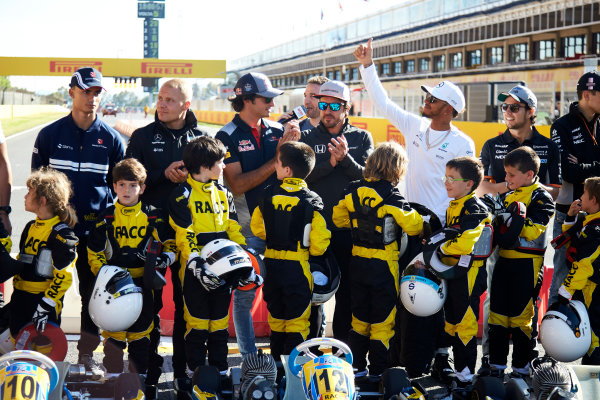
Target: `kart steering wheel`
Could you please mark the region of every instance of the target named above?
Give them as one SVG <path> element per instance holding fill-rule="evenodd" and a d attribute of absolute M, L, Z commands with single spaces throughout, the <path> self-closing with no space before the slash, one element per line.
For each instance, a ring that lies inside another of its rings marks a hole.
<path fill-rule="evenodd" d="M 319 356 L 310 351 L 311 346 L 312 347 L 326 346 L 331 348 L 336 347 L 338 350 L 332 355 L 338 357 L 345 356 L 345 361 L 352 365 L 353 358 L 352 353 L 348 345 L 336 339 L 330 338 L 313 338 L 298 345 L 293 349 L 288 359 L 288 366 L 292 375 L 298 375 L 302 369 L 302 365 L 297 363 L 297 356 L 304 355 L 313 359 Z"/>
<path fill-rule="evenodd" d="M 0 357 L 0 367 L 4 368 L 4 363 L 9 364 L 12 362 L 27 362 L 33 360 L 39 362 L 41 367 L 48 373 L 50 381 L 49 393 L 53 391 L 58 382 L 59 372 L 57 367 L 53 360 L 46 356 L 38 352 L 29 350 L 15 350 Z"/>

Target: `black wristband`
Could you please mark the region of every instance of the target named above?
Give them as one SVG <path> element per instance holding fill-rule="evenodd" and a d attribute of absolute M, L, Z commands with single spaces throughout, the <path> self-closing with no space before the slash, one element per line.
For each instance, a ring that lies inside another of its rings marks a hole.
<path fill-rule="evenodd" d="M 8 214 L 9 214 L 13 211 L 12 210 L 11 206 L 0 206 L 0 211 L 3 211 L 7 213 Z"/>

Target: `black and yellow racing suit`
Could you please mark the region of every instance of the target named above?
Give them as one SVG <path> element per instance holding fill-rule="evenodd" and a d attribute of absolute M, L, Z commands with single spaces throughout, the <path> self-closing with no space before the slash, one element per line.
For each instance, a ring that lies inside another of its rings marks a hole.
<path fill-rule="evenodd" d="M 485 265 L 485 259 L 475 259 L 466 274 L 453 279 L 447 280 L 447 298 L 444 304 L 445 324 L 445 334 L 442 338 L 441 347 L 452 347 L 454 356 L 454 368 L 466 382 L 474 372 L 477 356 L 477 338 L 480 297 L 486 289 L 487 283 L 487 275 Z M 480 238 L 486 224 L 491 224 L 491 217 L 486 206 L 472 192 L 466 196 L 451 201 L 446 212 L 446 226 L 460 231 L 458 236 L 442 244 L 441 251 L 444 255 L 442 262 L 452 265 L 456 265 L 462 255 L 469 255 L 473 253 L 474 246 Z M 458 265 L 454 268 L 463 268 Z"/>
<path fill-rule="evenodd" d="M 228 311 L 231 298 L 231 287 L 209 292 L 205 289 L 191 271 L 186 268 L 187 260 L 192 256 L 199 255 L 203 246 L 214 239 L 225 238 L 245 246 L 245 239 L 241 233 L 241 227 L 238 223 L 231 193 L 216 181 L 205 183 L 194 180 L 190 174 L 186 182 L 182 183 L 171 193 L 169 201 L 169 221 L 175 232 L 176 246 L 180 253 L 180 275 L 182 284 L 184 301 L 184 318 L 186 322 L 185 347 L 188 367 L 193 370 L 200 365 L 204 365 L 207 351 L 209 364 L 215 366 L 221 371 L 227 370 Z"/>
<path fill-rule="evenodd" d="M 505 207 L 516 201 L 526 205 L 526 218 L 518 237 L 509 245 L 500 245 L 499 257 L 492 275 L 489 320 L 490 364 L 501 370 L 506 369 L 510 338 L 513 342 L 512 368 L 525 371 L 529 362 L 536 356 L 535 351 L 536 340 L 533 329 L 534 303 L 538 296 L 540 287 L 538 281 L 547 242 L 547 226 L 554 213 L 554 203 L 549 193 L 542 188 L 537 179 L 533 184 L 519 188 L 507 194 L 504 201 Z M 501 229 L 496 229 L 494 236 L 501 235 Z"/>
<path fill-rule="evenodd" d="M 308 260 L 310 255 L 318 256 L 323 254 L 329 245 L 331 236 L 321 212 L 323 206 L 321 198 L 315 193 L 309 190 L 304 180 L 297 178 L 285 178 L 281 184 L 269 186 L 252 214 L 251 228 L 254 235 L 266 240 L 265 262 L 266 274 L 263 291 L 268 310 L 268 319 L 271 330 L 271 353 L 277 361 L 282 354 L 290 354 L 294 347 L 306 340 L 309 332 L 309 322 L 311 307 L 313 281 Z M 305 227 L 310 223 L 310 231 L 307 244 L 305 238 Z"/>
<path fill-rule="evenodd" d="M 600 292 L 597 287 L 600 282 L 600 211 L 584 217 L 581 228 L 573 235 L 567 249 L 567 264 L 569 268 L 569 272 L 558 293 L 565 297 L 572 297 L 583 301 L 587 308 L 592 330 L 592 343 L 581 364 L 600 365 Z M 578 223 L 568 216 L 562 226 L 563 233 Z"/>
<path fill-rule="evenodd" d="M 28 223 L 21 236 L 19 247 L 19 260 L 26 264 L 21 272 L 13 278 L 14 291 L 9 304 L 10 321 L 9 325 L 11 337 L 14 339 L 22 328 L 31 321 L 38 305 L 42 301 L 54 306 L 54 312 L 49 315 L 49 321 L 54 322 L 60 325 L 60 317 L 63 306 L 63 298 L 72 281 L 72 273 L 77 257 L 76 248 L 78 239 L 71 228 L 66 224 L 60 221 L 59 216 L 45 220 L 37 219 Z M 52 257 L 52 272 L 47 274 L 52 276 L 42 276 L 36 270 L 36 264 L 38 260 L 38 254 L 42 248 L 50 249 Z"/>
<path fill-rule="evenodd" d="M 163 244 L 162 252 L 167 254 L 171 260 L 175 259 L 175 246 L 173 238 L 168 237 L 170 229 L 158 209 L 141 202 L 131 206 L 123 206 L 118 202 L 103 211 L 88 239 L 88 260 L 92 272 L 95 276 L 104 265 L 114 265 L 125 269 L 131 274 L 134 284 L 142 289 L 143 301 L 141 314 L 131 327 L 125 331 L 117 332 L 102 331 L 104 342 L 104 356 L 103 363 L 108 373 L 123 373 L 123 350 L 128 347 L 130 371 L 140 374 L 147 374 L 150 340 L 150 333 L 153 327 L 153 297 L 152 288 L 144 286 L 144 277 L 145 261 L 139 256 L 144 254 L 144 247 L 151 238 Z"/>
<path fill-rule="evenodd" d="M 394 227 L 398 226 L 409 235 L 417 235 L 423 230 L 423 219 L 404 199 L 398 189 L 385 180 L 361 180 L 350 183 L 345 190 L 344 198 L 333 208 L 332 222 L 339 228 L 347 227 L 351 229 L 353 245 L 350 266 L 352 321 L 352 329 L 349 334 L 349 343 L 354 355 L 353 367 L 363 372 L 367 365 L 366 357 L 369 352 L 369 374 L 381 374 L 388 366 L 388 355 L 390 347 L 390 341 L 394 334 L 396 308 L 399 292 L 399 251 L 396 236 L 386 239 L 385 224 L 384 220 L 386 216 Z"/>

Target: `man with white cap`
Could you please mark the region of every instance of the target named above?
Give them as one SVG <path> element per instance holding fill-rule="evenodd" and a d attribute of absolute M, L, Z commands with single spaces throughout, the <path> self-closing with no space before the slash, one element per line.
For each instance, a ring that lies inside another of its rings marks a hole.
<path fill-rule="evenodd" d="M 44 167 L 50 167 L 66 174 L 72 184 L 73 194 L 71 202 L 76 211 L 78 220 L 74 230 L 79 239 L 77 250 L 78 255 L 76 266 L 79 283 L 79 291 L 82 298 L 81 327 L 81 337 L 78 343 L 79 362 L 98 372 L 98 366 L 92 358 L 93 352 L 99 343 L 98 329 L 89 316 L 88 306 L 95 279 L 88 264 L 87 239 L 90 229 L 94 226 L 99 212 L 113 203 L 112 186 L 112 167 L 124 157 L 124 144 L 119 133 L 98 118 L 96 112 L 102 96 L 102 74 L 94 68 L 86 67 L 76 70 L 71 79 L 69 94 L 73 101 L 71 113 L 44 128 L 39 132 L 34 145 L 31 164 L 32 171 Z"/>
<path fill-rule="evenodd" d="M 486 193 L 501 194 L 507 193 L 509 189 L 505 180 L 504 158 L 511 151 L 522 146 L 530 146 L 540 158 L 539 182 L 555 199 L 558 194 L 561 184 L 560 167 L 560 159 L 558 147 L 548 138 L 540 134 L 534 126 L 537 106 L 537 97 L 528 87 L 517 85 L 508 91 L 498 94 L 498 100 L 502 102 L 501 109 L 507 128 L 503 134 L 487 140 L 483 145 L 480 156 L 484 169 L 484 179 L 475 193 L 481 196 Z M 488 284 L 488 292 L 483 306 L 482 365 L 478 373 L 483 374 L 490 372 L 488 360 L 489 348 L 488 323 L 491 279 L 498 256 L 497 250 L 488 259 L 486 264 Z"/>
<path fill-rule="evenodd" d="M 372 38 L 365 45 L 360 44 L 353 54 L 361 65 L 359 69 L 365 86 L 371 99 L 381 114 L 400 130 L 405 139 L 405 145 L 409 159 L 409 166 L 406 178 L 406 197 L 408 201 L 421 204 L 431 209 L 443 221 L 450 201 L 442 180 L 445 174 L 446 163 L 453 158 L 461 156 L 474 156 L 474 141 L 450 122 L 464 110 L 465 100 L 462 92 L 456 85 L 448 81 L 440 82 L 436 87 L 420 86 L 427 93 L 422 113 L 423 117 L 408 112 L 390 100 L 377 75 L 377 69 L 373 62 Z"/>
<path fill-rule="evenodd" d="M 273 106 L 273 98 L 280 95 L 284 92 L 274 88 L 266 74 L 251 72 L 240 77 L 234 88 L 235 95 L 228 99 L 237 115 L 215 135 L 227 148 L 224 162 L 226 166 L 223 172 L 226 184 L 235 195 L 235 205 L 240 224 L 248 246 L 262 253 L 265 247 L 264 241 L 252 235 L 250 228 L 250 217 L 265 187 L 277 182 L 275 171 L 275 157 L 278 146 L 285 141 L 297 140 L 300 131 L 286 128 L 285 134 L 283 125 L 267 119 Z M 256 289 L 245 291 L 235 289 L 233 299 L 233 315 L 237 340 L 242 357 L 257 352 L 251 311 Z"/>
<path fill-rule="evenodd" d="M 306 180 L 309 188 L 321 196 L 324 206 L 322 213 L 332 234 L 330 248 L 341 269 L 341 278 L 340 285 L 335 295 L 336 302 L 332 326 L 334 337 L 346 343 L 351 326 L 350 282 L 347 278 L 352 250 L 352 242 L 350 230 L 337 228 L 332 222 L 332 210 L 342 196 L 347 185 L 352 181 L 361 179 L 366 160 L 373 150 L 373 139 L 369 132 L 349 124 L 348 116 L 351 105 L 349 88 L 341 81 L 328 81 L 321 85 L 317 99 L 320 112 L 320 122 L 318 126 L 309 131 L 303 131 L 299 140 L 311 146 L 315 153 L 316 165 Z"/>
<path fill-rule="evenodd" d="M 354 56 L 361 64 L 359 68 L 363 81 L 371 99 L 381 114 L 391 122 L 404 136 L 409 163 L 406 179 L 406 199 L 411 202 L 418 203 L 432 210 L 438 217 L 440 221 L 445 221 L 446 211 L 450 202 L 444 183 L 447 162 L 456 157 L 474 155 L 475 148 L 473 140 L 453 125 L 451 121 L 465 109 L 465 101 L 463 93 L 454 83 L 447 81 L 441 82 L 434 87 L 421 86 L 426 96 L 421 116 L 406 111 L 392 101 L 388 96 L 377 75 L 377 69 L 373 62 L 372 37 L 365 45 L 361 44 L 354 52 Z M 407 369 L 409 375 L 416 376 L 428 370 L 432 351 L 436 346 L 436 342 L 443 333 L 443 329 L 437 330 L 433 327 L 444 326 L 435 322 L 442 318 L 441 312 L 418 322 L 403 307 L 399 307 L 398 314 L 397 331 L 400 360 Z M 432 370 L 435 377 L 444 382 L 453 371 L 448 361 L 449 348 L 438 348 Z M 406 325 L 414 328 L 418 324 L 420 332 L 418 338 L 400 333 Z M 413 358 L 412 354 L 420 354 Z"/>

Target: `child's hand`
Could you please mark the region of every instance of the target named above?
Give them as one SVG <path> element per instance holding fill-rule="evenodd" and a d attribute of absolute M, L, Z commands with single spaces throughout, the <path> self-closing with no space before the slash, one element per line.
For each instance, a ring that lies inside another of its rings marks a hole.
<path fill-rule="evenodd" d="M 581 201 L 582 200 L 578 199 L 574 201 L 573 202 L 570 207 L 567 214 L 572 217 L 577 215 L 580 210 L 581 212 Z"/>

